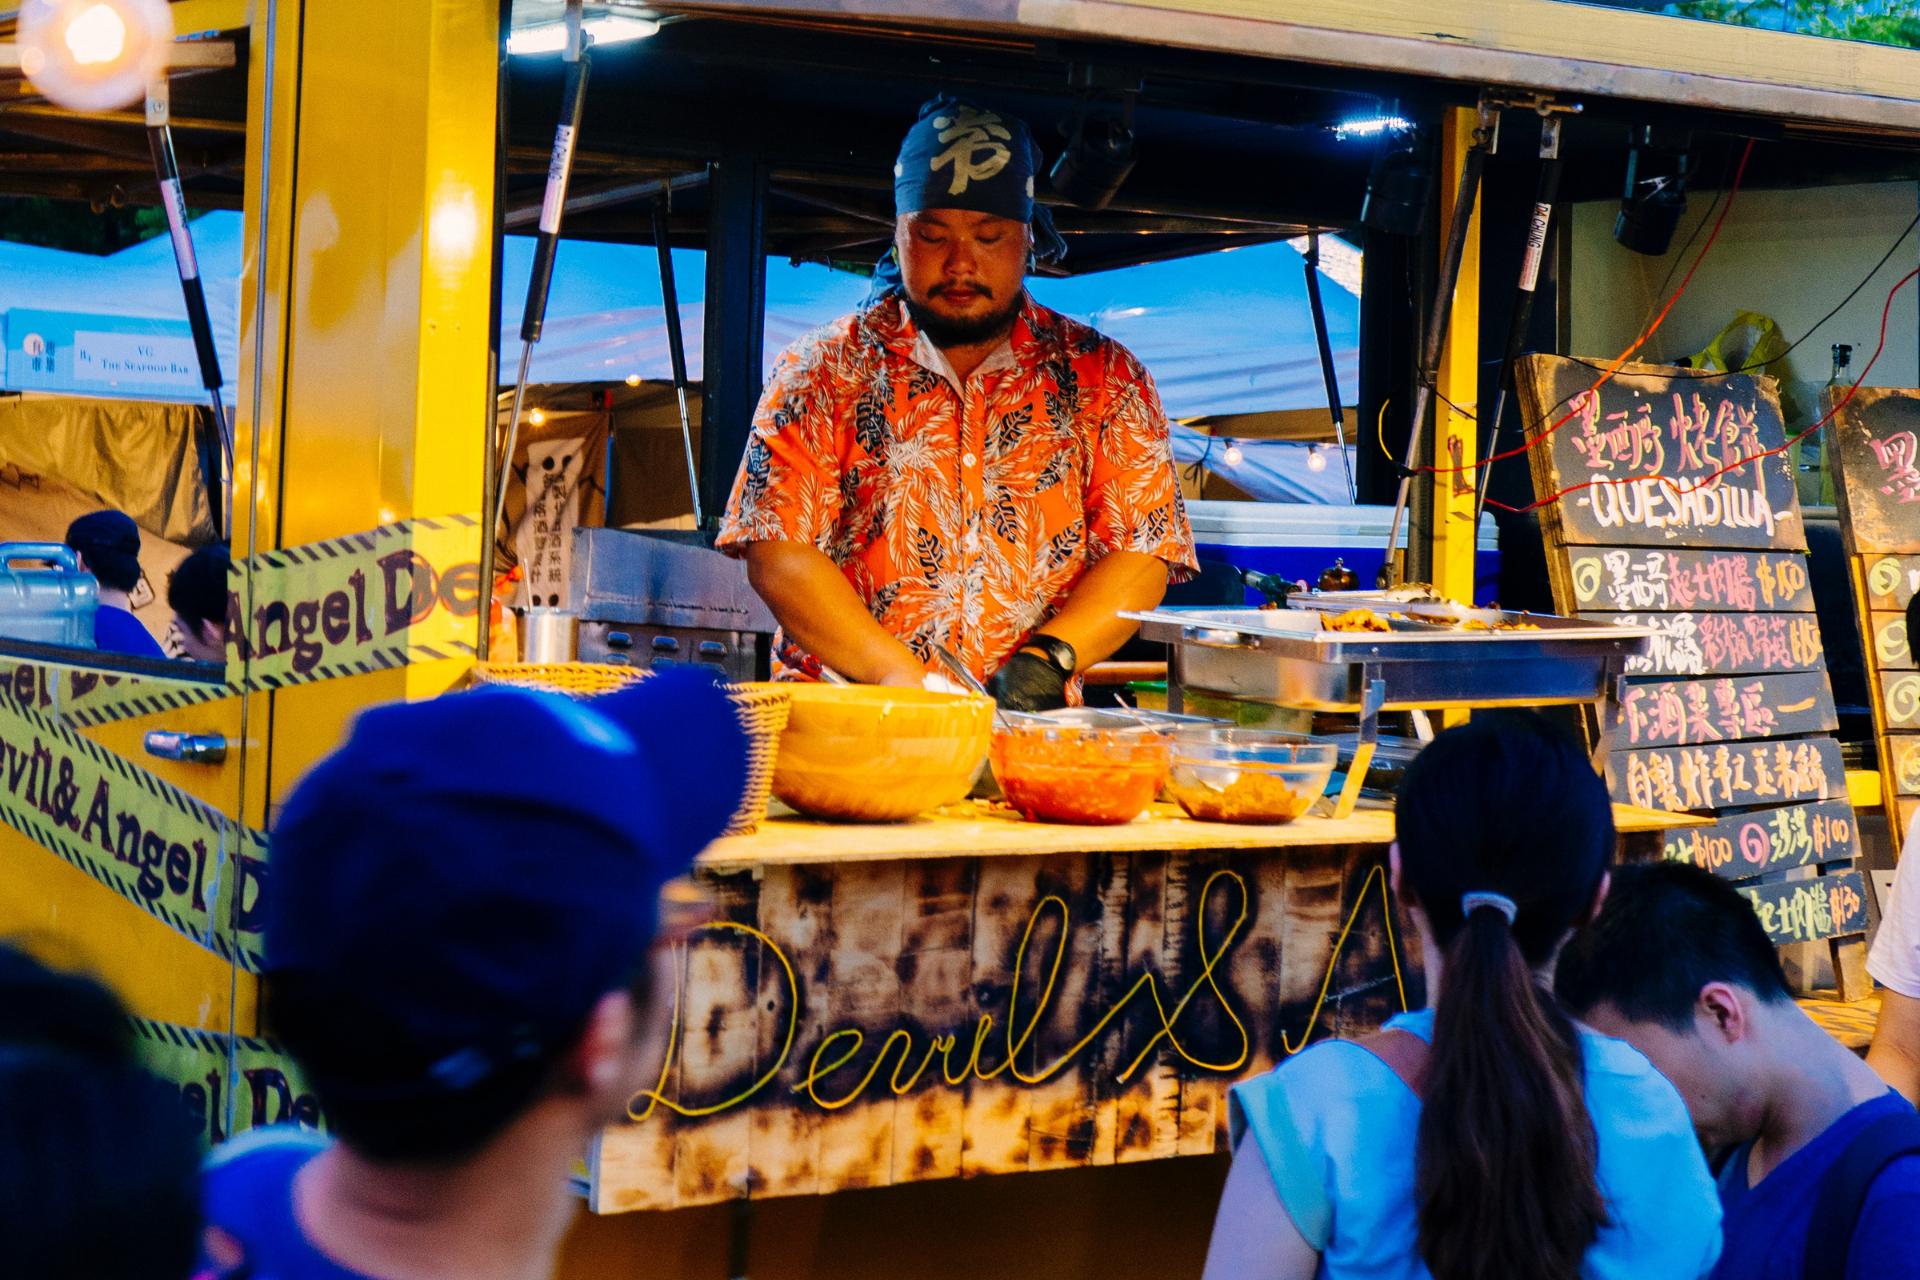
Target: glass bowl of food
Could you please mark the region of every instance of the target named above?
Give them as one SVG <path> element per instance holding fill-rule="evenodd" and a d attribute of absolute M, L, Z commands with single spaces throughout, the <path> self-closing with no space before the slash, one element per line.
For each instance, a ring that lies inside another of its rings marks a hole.
<path fill-rule="evenodd" d="M 1005 801 L 1029 820 L 1090 825 L 1119 825 L 1136 819 L 1155 800 L 1166 780 L 1171 762 L 1171 735 L 1167 728 L 1119 715 L 1101 716 L 1083 713 L 1071 720 L 1009 713 L 995 729 L 990 755 L 991 770 Z"/>
<path fill-rule="evenodd" d="M 1173 759 L 1167 785 L 1170 795 L 1192 819 L 1266 825 L 1290 822 L 1305 814 L 1323 793 L 1339 756 L 1337 744 L 1302 735 L 1261 729 L 1192 727 L 1179 729 L 1173 736 Z"/>

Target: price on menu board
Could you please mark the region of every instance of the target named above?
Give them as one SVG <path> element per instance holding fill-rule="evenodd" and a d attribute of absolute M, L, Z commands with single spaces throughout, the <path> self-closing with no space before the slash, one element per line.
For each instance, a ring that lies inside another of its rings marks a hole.
<path fill-rule="evenodd" d="M 1920 553 L 1920 391 L 1886 388 L 1860 388 L 1833 417 L 1833 451 L 1840 477 L 1836 490 L 1854 553 L 1862 555 Z"/>
<path fill-rule="evenodd" d="M 1811 614 L 1651 614 L 1595 615 L 1594 620 L 1625 626 L 1648 626 L 1655 631 L 1646 653 L 1628 658 L 1625 670 L 1630 675 L 1690 676 L 1714 674 L 1756 674 L 1823 669 L 1824 655 L 1816 618 Z"/>
<path fill-rule="evenodd" d="M 1663 845 L 1667 859 L 1688 862 L 1733 880 L 1822 863 L 1848 861 L 1858 855 L 1857 832 L 1851 806 L 1846 801 L 1832 800 L 1726 815 L 1712 826 L 1668 832 Z"/>
<path fill-rule="evenodd" d="M 1727 808 L 1835 798 L 1844 795 L 1844 771 L 1837 742 L 1829 737 L 1624 751 L 1612 754 L 1606 766 L 1615 801 L 1664 811 L 1712 811 Z"/>
<path fill-rule="evenodd" d="M 1790 464 L 1784 450 L 1785 430 L 1773 380 L 1753 374 L 1703 376 L 1695 371 L 1631 364 L 1595 390 L 1600 375 L 1583 362 L 1536 354 L 1522 361 L 1520 379 L 1523 401 L 1536 433 L 1553 429 L 1546 448 L 1536 449 L 1536 486 L 1563 496 L 1556 504 L 1564 540 L 1569 544 L 1689 546 L 1804 550 L 1806 544 Z"/>
<path fill-rule="evenodd" d="M 1800 554 L 1705 550 L 1571 547 L 1566 550 L 1575 603 L 1582 612 L 1618 611 L 1629 612 L 1759 611 L 1810 612 L 1814 607 L 1806 558 Z"/>
<path fill-rule="evenodd" d="M 1750 900 L 1770 938 L 1777 944 L 1804 942 L 1864 931 L 1867 922 L 1864 877 L 1859 871 L 1837 875 L 1767 884 L 1742 885 L 1739 890 Z"/>
<path fill-rule="evenodd" d="M 1808 672 L 1769 676 L 1715 677 L 1630 684 L 1605 713 L 1617 747 L 1638 747 L 1692 745 L 1832 731 L 1839 725 L 1825 673 Z"/>

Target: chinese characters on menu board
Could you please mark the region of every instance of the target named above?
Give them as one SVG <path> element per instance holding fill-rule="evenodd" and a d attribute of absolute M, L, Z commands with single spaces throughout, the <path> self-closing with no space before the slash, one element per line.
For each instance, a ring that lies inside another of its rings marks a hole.
<path fill-rule="evenodd" d="M 1920 671 L 1906 626 L 1906 608 L 1920 586 L 1920 390 L 1860 388 L 1836 413 L 1831 429 L 1831 455 L 1836 465 L 1836 489 L 1866 658 L 1883 790 L 1896 839 L 1903 839 L 1920 796 Z"/>
<path fill-rule="evenodd" d="M 1521 365 L 1519 384 L 1538 496 L 1556 605 L 1564 613 L 1655 632 L 1646 654 L 1630 661 L 1625 682 L 1601 715 L 1608 782 L 1617 802 L 1711 818 L 1711 825 L 1671 831 L 1665 853 L 1736 881 L 1777 943 L 1846 938 L 1846 966 L 1836 946 L 1836 971 L 1860 980 L 1858 939 L 1866 922 L 1864 878 L 1854 868 L 1858 836 L 1835 732 L 1838 722 L 1814 608 L 1802 520 L 1774 383 L 1766 378 L 1630 364 L 1602 383 L 1604 364 L 1535 355 Z"/>

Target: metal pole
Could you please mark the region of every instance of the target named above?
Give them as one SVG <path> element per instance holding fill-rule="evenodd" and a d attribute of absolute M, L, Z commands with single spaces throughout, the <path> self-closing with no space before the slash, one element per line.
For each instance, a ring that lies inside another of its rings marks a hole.
<path fill-rule="evenodd" d="M 667 195 L 663 193 L 655 198 L 652 208 L 652 223 L 657 252 L 671 367 L 683 439 L 695 528 L 703 527 L 703 516 L 692 437 L 683 331 L 669 237 Z"/>
<path fill-rule="evenodd" d="M 556 129 L 538 235 L 521 328 L 523 348 L 516 378 L 505 449 L 494 468 L 494 507 L 486 536 L 497 539 L 504 514 L 507 480 L 517 440 L 533 346 L 540 340 L 578 132 L 580 127 L 591 60 L 582 28 L 583 0 L 568 0 L 567 14 L 568 42 L 564 56 L 567 66 L 562 118 Z"/>
<path fill-rule="evenodd" d="M 1560 149 L 1561 111 L 1569 109 L 1541 105 L 1541 165 L 1531 219 L 1491 412 L 1479 420 L 1486 425 L 1487 448 L 1479 463 L 1474 522 L 1476 532 L 1486 503 L 1493 457 L 1498 456 L 1502 417 L 1518 356 L 1525 344 L 1541 266 L 1547 253 L 1553 229 L 1551 219 L 1563 165 Z"/>
<path fill-rule="evenodd" d="M 1453 298 L 1461 268 L 1464 246 L 1481 182 L 1485 160 L 1497 144 L 1498 111 L 1483 98 L 1473 141 L 1464 160 L 1459 192 L 1443 254 L 1438 282 L 1424 337 L 1409 434 L 1380 576 L 1382 586 L 1398 585 L 1395 551 L 1411 491 L 1412 474 L 1417 467 Z"/>
<path fill-rule="evenodd" d="M 220 492 L 234 475 L 232 430 L 222 393 L 222 378 L 203 285 L 201 280 L 170 130 L 170 87 L 164 77 L 150 84 L 145 103 L 145 125 L 161 198 L 172 241 L 177 270 L 204 389 L 208 394 L 226 472 L 218 484 L 209 485 L 209 504 L 216 535 L 224 539 L 231 524 L 225 517 Z"/>
<path fill-rule="evenodd" d="M 1319 282 L 1319 232 L 1310 232 L 1308 238 L 1308 248 L 1304 256 L 1306 285 L 1328 403 L 1349 492 L 1350 504 L 1358 501 L 1352 462 L 1345 440 L 1343 410 Z"/>

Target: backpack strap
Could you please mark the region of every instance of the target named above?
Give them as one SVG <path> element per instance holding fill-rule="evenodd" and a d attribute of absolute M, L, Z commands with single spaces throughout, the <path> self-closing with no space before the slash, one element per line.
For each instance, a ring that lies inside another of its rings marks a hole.
<path fill-rule="evenodd" d="M 1424 1084 L 1431 1051 L 1430 1045 L 1418 1035 L 1403 1029 L 1385 1029 L 1353 1042 L 1381 1060 L 1409 1089 L 1418 1098 L 1424 1098 Z"/>
<path fill-rule="evenodd" d="M 1853 1236 L 1866 1199 L 1875 1180 L 1892 1162 L 1907 1155 L 1920 1155 L 1920 1114 L 1906 1110 L 1869 1125 L 1853 1137 L 1822 1179 L 1815 1198 L 1802 1274 L 1808 1280 L 1845 1280 Z"/>

